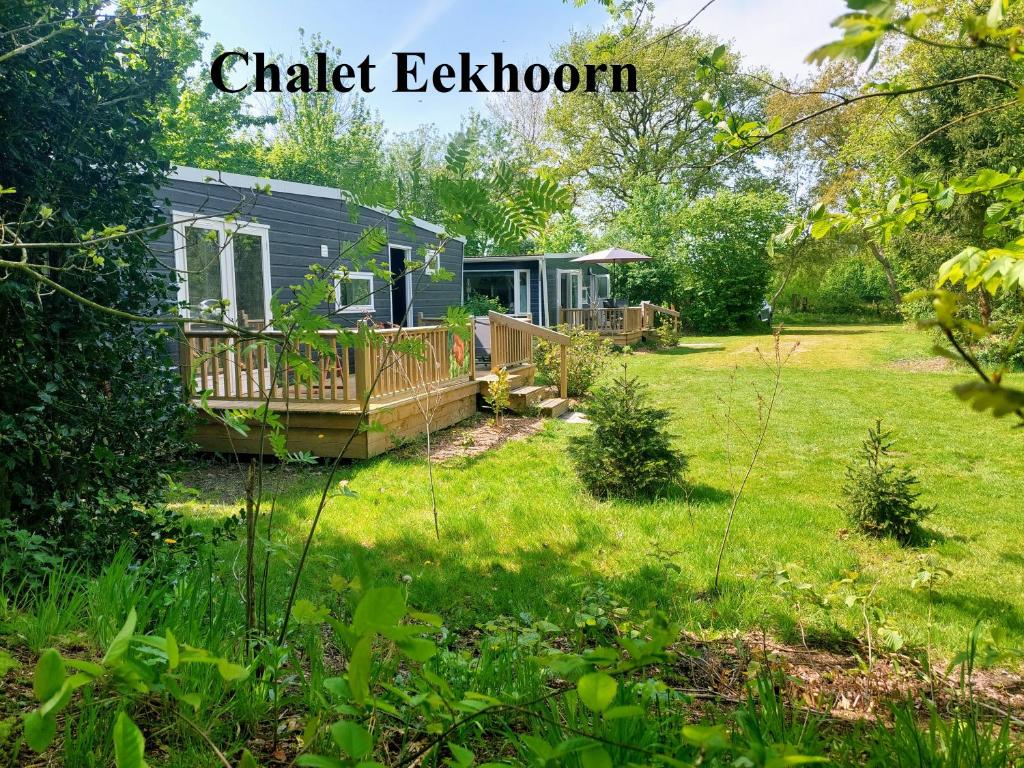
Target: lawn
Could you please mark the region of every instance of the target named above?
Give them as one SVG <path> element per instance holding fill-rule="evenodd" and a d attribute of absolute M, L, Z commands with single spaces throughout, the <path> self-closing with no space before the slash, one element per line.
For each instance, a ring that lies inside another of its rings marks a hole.
<path fill-rule="evenodd" d="M 1024 503 L 1021 434 L 1010 423 L 973 413 L 949 392 L 965 373 L 945 370 L 930 355 L 927 334 L 901 326 L 794 327 L 781 338 L 784 353 L 799 342 L 783 372 L 781 388 L 760 458 L 737 509 L 718 595 L 711 592 L 717 553 L 735 486 L 749 457 L 749 439 L 757 429 L 758 393 L 768 394 L 772 380 L 757 351 L 771 352 L 772 338 L 752 335 L 684 340 L 720 343 L 721 349 L 683 349 L 626 356 L 629 371 L 648 383 L 653 398 L 670 411 L 679 448 L 689 456 L 688 491 L 652 503 L 597 502 L 582 491 L 565 454 L 566 443 L 587 426 L 552 420 L 537 434 L 470 459 L 455 459 L 434 468 L 441 538 L 435 538 L 426 465 L 421 445 L 342 470 L 356 496 L 337 495 L 325 511 L 306 573 L 303 595 L 314 600 L 327 591 L 330 574 L 352 575 L 362 566 L 379 582 L 408 581 L 411 603 L 442 615 L 454 630 L 503 614 L 545 617 L 564 626 L 598 610 L 658 608 L 683 621 L 689 630 L 709 636 L 765 627 L 788 640 L 799 638 L 797 616 L 810 637 L 832 642 L 862 631 L 860 606 L 795 607 L 764 574 L 784 565 L 823 595 L 850 572 L 859 573 L 856 584 L 886 615 L 886 622 L 916 648 L 930 643 L 945 658 L 959 650 L 978 619 L 1007 632 L 1010 645 L 1024 646 Z M 922 500 L 938 508 L 927 524 L 931 545 L 908 549 L 851 532 L 839 507 L 844 470 L 876 416 L 897 430 L 899 451 L 921 479 Z M 322 470 L 270 476 L 283 489 L 276 511 L 285 533 L 280 563 L 293 562 L 318 499 Z M 239 473 L 203 466 L 186 472 L 180 481 L 203 488 L 199 497 L 183 497 L 177 505 L 196 518 L 217 518 L 238 512 Z M 910 587 L 924 560 L 932 560 L 953 571 L 932 596 Z M 273 589 L 284 592 L 286 567 L 279 567 Z"/>

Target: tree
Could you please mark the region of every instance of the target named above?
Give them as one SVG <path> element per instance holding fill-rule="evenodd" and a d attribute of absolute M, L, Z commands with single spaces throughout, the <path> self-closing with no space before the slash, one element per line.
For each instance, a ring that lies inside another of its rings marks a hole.
<path fill-rule="evenodd" d="M 766 297 L 772 274 L 767 245 L 772 235 L 780 229 L 784 219 L 787 200 L 780 192 L 768 195 L 723 191 L 697 201 L 687 208 L 681 220 L 687 239 L 687 252 L 683 312 L 690 323 L 699 330 L 735 330 L 751 324 Z"/>
<path fill-rule="evenodd" d="M 135 536 L 140 547 L 150 543 L 147 519 L 137 507 L 159 498 L 164 467 L 182 444 L 184 423 L 179 381 L 169 368 L 166 333 L 94 311 L 60 291 L 72 291 L 87 300 L 123 313 L 161 312 L 173 286 L 140 236 L 116 239 L 104 247 L 40 247 L 41 243 L 74 243 L 98 234 L 158 227 L 162 220 L 155 192 L 168 167 L 158 154 L 159 110 L 173 108 L 179 76 L 196 56 L 198 27 L 187 0 L 119 3 L 115 14 L 104 11 L 105 4 L 72 0 L 28 0 L 1 6 L 0 53 L 5 74 L 0 79 L 0 121 L 5 149 L 0 155 L 0 255 L 32 266 L 51 282 L 43 284 L 17 269 L 0 270 L 0 323 L 6 339 L 0 350 L 0 514 L 22 527 L 43 533 L 54 545 L 87 558 L 103 556 Z"/>
<path fill-rule="evenodd" d="M 624 25 L 615 30 L 576 34 L 555 54 L 557 59 L 575 64 L 630 64 L 636 67 L 639 84 L 636 93 L 612 92 L 608 81 L 600 82 L 597 94 L 580 91 L 554 95 L 547 117 L 549 129 L 557 147 L 559 177 L 578 180 L 606 207 L 617 208 L 627 203 L 638 182 L 645 179 L 677 186 L 689 197 L 711 190 L 746 163 L 745 157 L 710 167 L 722 154 L 711 139 L 718 129 L 700 110 L 709 97 L 729 106 L 734 112 L 760 114 L 761 85 L 754 81 L 727 74 L 738 66 L 738 57 L 709 37 L 687 31 L 670 34 L 645 22 Z M 713 58 L 723 64 L 720 69 L 708 68 Z"/>
<path fill-rule="evenodd" d="M 628 204 L 615 215 L 607 229 L 597 243 L 597 247 L 621 247 L 652 257 L 649 261 L 611 267 L 617 295 L 634 303 L 649 301 L 664 305 L 678 305 L 682 300 L 682 281 L 685 245 L 682 229 L 682 219 L 687 201 L 677 187 L 659 184 L 655 179 L 639 179 L 631 192 Z"/>
<path fill-rule="evenodd" d="M 285 92 L 277 95 L 274 110 L 276 133 L 259 158 L 266 175 L 283 179 L 340 188 L 355 196 L 363 203 L 391 205 L 395 198 L 394 186 L 387 172 L 384 124 L 360 96 L 334 92 Z M 315 70 L 317 52 L 326 51 L 329 59 L 340 59 L 341 51 L 315 33 L 308 41 L 300 39 L 301 59 Z"/>
<path fill-rule="evenodd" d="M 258 156 L 262 145 L 260 129 L 274 122 L 274 116 L 248 114 L 245 93 L 230 93 L 218 89 L 209 78 L 205 67 L 196 73 L 183 79 L 180 89 L 180 98 L 163 106 L 159 113 L 162 130 L 157 138 L 161 145 L 161 155 L 175 164 L 255 175 L 261 175 Z M 222 46 L 216 45 L 210 55 L 214 58 L 222 52 Z M 234 66 L 239 60 L 231 57 L 229 66 Z"/>

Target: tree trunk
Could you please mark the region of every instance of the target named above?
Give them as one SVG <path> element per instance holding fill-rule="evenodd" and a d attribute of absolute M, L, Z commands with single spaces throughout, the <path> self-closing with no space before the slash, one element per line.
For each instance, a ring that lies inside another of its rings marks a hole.
<path fill-rule="evenodd" d="M 988 293 L 984 287 L 979 287 L 979 300 L 978 305 L 981 324 L 987 326 L 991 323 L 992 305 Z"/>
<path fill-rule="evenodd" d="M 896 309 L 902 300 L 891 265 L 881 248 L 875 241 L 869 239 L 868 244 L 876 260 L 882 267 L 887 280 L 890 291 L 890 297 Z"/>

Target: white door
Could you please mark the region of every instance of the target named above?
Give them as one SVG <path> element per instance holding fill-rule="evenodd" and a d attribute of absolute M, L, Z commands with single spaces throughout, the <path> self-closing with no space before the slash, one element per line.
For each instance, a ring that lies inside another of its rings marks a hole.
<path fill-rule="evenodd" d="M 194 215 L 176 212 L 174 232 L 176 269 L 178 273 L 179 299 L 188 305 L 191 316 L 211 320 L 224 320 L 235 325 L 244 318 L 252 324 L 265 324 L 270 320 L 269 229 L 264 225 L 230 222 L 208 218 L 196 219 Z M 227 303 L 222 312 L 218 307 L 223 300 Z"/>
<path fill-rule="evenodd" d="M 531 301 L 529 275 L 529 270 L 523 269 L 514 270 L 514 305 L 513 314 L 530 314 Z"/>
<path fill-rule="evenodd" d="M 560 309 L 579 309 L 582 305 L 582 270 L 557 270 L 557 301 Z"/>

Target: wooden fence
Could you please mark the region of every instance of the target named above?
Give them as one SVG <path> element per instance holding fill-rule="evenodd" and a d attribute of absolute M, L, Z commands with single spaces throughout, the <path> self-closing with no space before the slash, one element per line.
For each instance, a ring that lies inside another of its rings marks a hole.
<path fill-rule="evenodd" d="M 419 328 L 373 331 L 370 345 L 347 345 L 337 331 L 320 331 L 316 343 L 287 344 L 283 334 L 273 331 L 262 332 L 258 338 L 241 336 L 237 332 L 212 329 L 188 329 L 179 353 L 179 365 L 187 391 L 197 396 L 203 393 L 211 400 L 360 404 L 368 395 L 372 401 L 415 392 L 427 387 L 471 378 L 473 374 L 472 344 L 456 342 L 450 329 L 438 325 Z M 457 347 L 469 360 L 453 367 L 452 354 Z M 416 340 L 417 344 L 406 349 L 406 340 Z"/>

